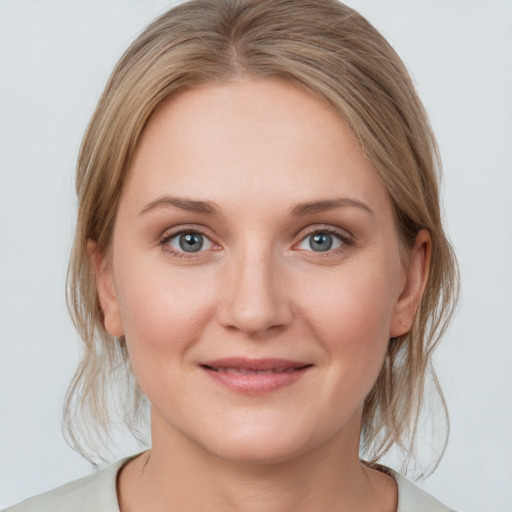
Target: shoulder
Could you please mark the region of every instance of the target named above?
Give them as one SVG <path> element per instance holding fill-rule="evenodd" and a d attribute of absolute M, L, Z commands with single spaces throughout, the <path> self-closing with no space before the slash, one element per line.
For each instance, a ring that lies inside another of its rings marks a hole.
<path fill-rule="evenodd" d="M 415 485 L 407 479 L 398 473 L 386 467 L 381 466 L 378 468 L 393 477 L 397 483 L 398 491 L 398 505 L 397 512 L 455 512 L 438 501 L 429 494 Z"/>
<path fill-rule="evenodd" d="M 119 512 L 116 489 L 116 479 L 118 471 L 129 459 L 124 459 L 112 465 L 88 476 L 71 482 L 46 493 L 31 498 L 5 510 L 4 512 L 68 512 L 72 510 L 76 512 L 86 511 L 105 512 Z"/>

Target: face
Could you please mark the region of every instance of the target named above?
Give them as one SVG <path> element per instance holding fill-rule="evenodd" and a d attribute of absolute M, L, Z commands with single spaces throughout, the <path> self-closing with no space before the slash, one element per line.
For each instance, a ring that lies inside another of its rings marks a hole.
<path fill-rule="evenodd" d="M 362 403 L 378 376 L 390 337 L 405 333 L 420 295 L 428 240 L 417 244 L 407 270 L 402 266 L 391 206 L 385 191 L 350 132 L 336 114 L 308 94 L 280 82 L 248 80 L 229 84 L 202 86 L 168 100 L 152 117 L 141 136 L 120 201 L 110 254 L 97 265 L 97 282 L 107 330 L 115 336 L 125 335 L 131 362 L 139 383 L 152 405 L 153 444 L 168 436 L 229 460 L 280 461 L 309 452 L 336 440 L 357 447 Z"/>

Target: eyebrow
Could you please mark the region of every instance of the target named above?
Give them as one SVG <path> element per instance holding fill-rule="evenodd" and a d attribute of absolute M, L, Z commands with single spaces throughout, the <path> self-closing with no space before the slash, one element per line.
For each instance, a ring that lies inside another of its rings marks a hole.
<path fill-rule="evenodd" d="M 217 214 L 221 211 L 214 202 L 194 200 L 182 197 L 163 196 L 151 202 L 143 208 L 139 214 L 140 215 L 159 208 L 173 206 L 183 210 L 201 214 L 207 214 L 212 215 Z"/>
<path fill-rule="evenodd" d="M 337 198 L 315 201 L 300 203 L 292 207 L 289 213 L 294 216 L 304 216 L 309 214 L 313 214 L 340 207 L 355 207 L 363 210 L 370 214 L 374 214 L 373 210 L 366 204 L 360 200 L 345 197 L 341 198 Z"/>
<path fill-rule="evenodd" d="M 166 208 L 170 206 L 176 207 L 183 210 L 195 213 L 213 215 L 218 215 L 221 211 L 216 203 L 209 201 L 203 201 L 182 197 L 163 196 L 151 202 L 144 207 L 138 215 L 142 215 L 150 211 L 161 208 Z M 303 216 L 322 212 L 328 210 L 341 207 L 355 207 L 363 210 L 370 214 L 374 213 L 372 209 L 362 201 L 355 199 L 343 197 L 341 198 L 327 199 L 296 204 L 290 210 L 290 215 L 295 216 Z"/>

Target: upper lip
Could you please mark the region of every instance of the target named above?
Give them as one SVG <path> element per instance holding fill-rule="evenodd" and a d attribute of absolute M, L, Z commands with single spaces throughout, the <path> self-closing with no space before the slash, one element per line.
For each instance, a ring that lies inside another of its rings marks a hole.
<path fill-rule="evenodd" d="M 259 372 L 263 371 L 282 372 L 289 370 L 299 369 L 313 365 L 310 363 L 300 361 L 275 358 L 257 358 L 231 357 L 202 362 L 200 366 L 219 371 L 228 370 L 240 370 L 244 372 Z"/>

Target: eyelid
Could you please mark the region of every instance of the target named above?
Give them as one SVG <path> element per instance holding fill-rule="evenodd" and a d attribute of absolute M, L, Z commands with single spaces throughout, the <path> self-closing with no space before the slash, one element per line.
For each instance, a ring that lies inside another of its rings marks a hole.
<path fill-rule="evenodd" d="M 344 241 L 348 243 L 353 239 L 352 234 L 346 230 L 338 227 L 326 224 L 319 224 L 315 225 L 309 226 L 300 231 L 299 237 L 301 241 L 308 236 L 312 234 L 319 233 L 326 233 L 333 234 L 337 236 Z"/>

